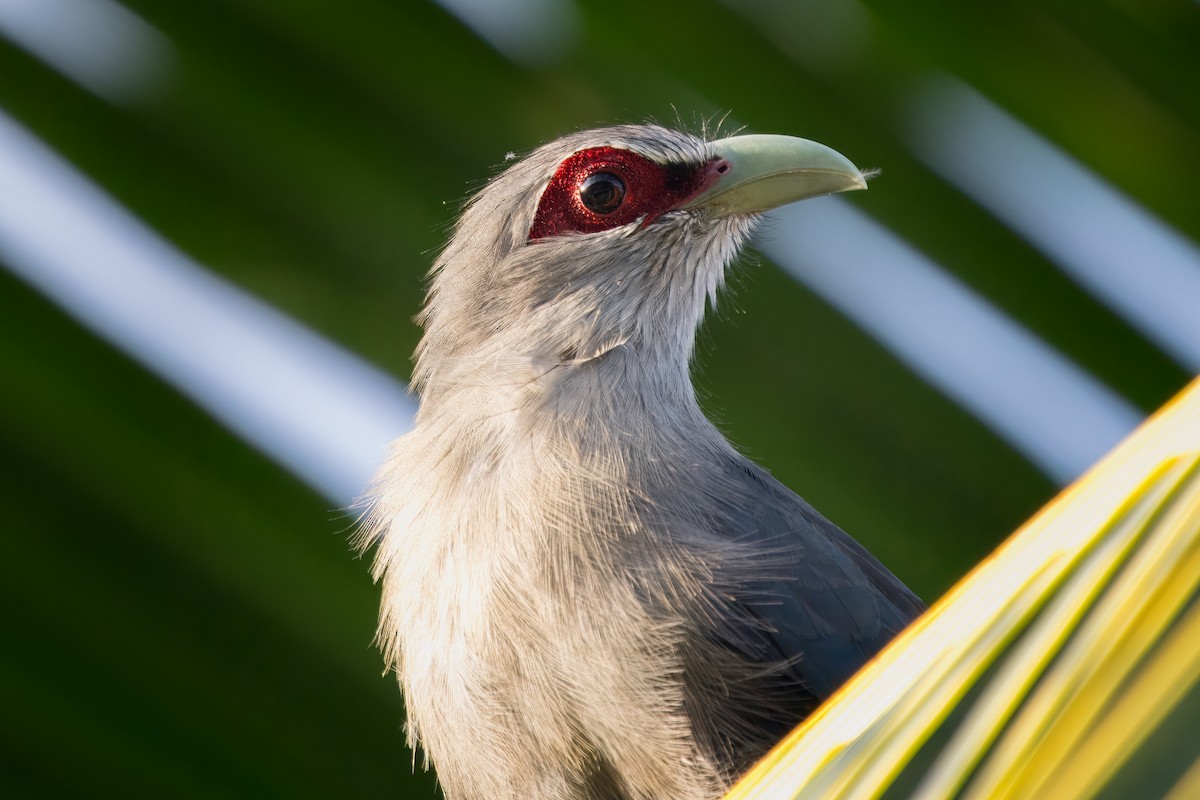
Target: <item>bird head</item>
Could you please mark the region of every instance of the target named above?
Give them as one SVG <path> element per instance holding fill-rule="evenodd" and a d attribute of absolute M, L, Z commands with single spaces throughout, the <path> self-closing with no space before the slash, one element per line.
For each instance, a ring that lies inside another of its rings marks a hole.
<path fill-rule="evenodd" d="M 738 249 L 764 210 L 802 199 L 866 186 L 861 172 L 846 158 L 819 143 L 793 137 L 749 135 L 711 141 L 654 125 L 628 125 L 574 133 L 540 147 L 493 179 L 468 202 L 448 245 L 434 266 L 427 307 L 419 319 L 426 332 L 418 353 L 415 379 L 427 401 L 444 388 L 492 380 L 502 373 L 525 386 L 538 376 L 559 377 L 598 361 L 615 349 L 686 379 L 696 328 Z"/>

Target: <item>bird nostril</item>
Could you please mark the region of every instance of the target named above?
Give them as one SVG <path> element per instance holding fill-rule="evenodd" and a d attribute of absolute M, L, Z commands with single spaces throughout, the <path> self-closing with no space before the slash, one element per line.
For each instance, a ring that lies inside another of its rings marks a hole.
<path fill-rule="evenodd" d="M 730 168 L 729 162 L 723 160 L 717 164 L 716 169 L 717 174 L 725 174 Z"/>

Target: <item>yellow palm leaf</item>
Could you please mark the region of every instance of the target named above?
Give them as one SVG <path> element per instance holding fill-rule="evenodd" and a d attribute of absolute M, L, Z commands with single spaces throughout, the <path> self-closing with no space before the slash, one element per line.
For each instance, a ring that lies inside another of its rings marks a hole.
<path fill-rule="evenodd" d="M 1174 800 L 1200 795 L 1200 383 L 1196 382 L 1033 518 L 764 759 L 728 795 L 729 800 L 808 798 L 865 800 L 882 796 L 974 800 L 1168 796 Z"/>

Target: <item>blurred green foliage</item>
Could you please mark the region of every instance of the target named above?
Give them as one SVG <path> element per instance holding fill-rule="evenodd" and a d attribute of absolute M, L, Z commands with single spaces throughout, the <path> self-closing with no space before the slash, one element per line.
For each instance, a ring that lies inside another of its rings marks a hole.
<path fill-rule="evenodd" d="M 580 26 L 559 60 L 534 66 L 513 64 L 435 4 L 377 0 L 127 1 L 170 42 L 171 63 L 157 91 L 134 103 L 115 106 L 85 91 L 0 38 L 0 105 L 195 259 L 396 374 L 406 377 L 426 271 L 462 198 L 495 171 L 506 156 L 578 127 L 651 118 L 695 128 L 727 111 L 752 131 L 790 133 L 820 140 L 885 174 L 852 201 L 1140 407 L 1151 411 L 1184 384 L 1189 376 L 997 221 L 925 169 L 904 145 L 905 105 L 926 76 L 948 72 L 976 87 L 1194 240 L 1200 240 L 1194 188 L 1200 172 L 1200 10 L 1188 0 L 984 4 L 752 2 L 665 4 L 580 3 Z M 403 743 L 401 698 L 371 644 L 377 593 L 346 541 L 351 521 L 5 273 L 0 273 L 0 451 L 5 469 L 0 591 L 9 618 L 1 662 L 0 791 L 5 797 L 433 796 L 432 778 L 413 772 Z M 973 418 L 907 371 L 881 347 L 771 265 L 750 256 L 703 335 L 697 376 L 709 409 L 733 440 L 854 535 L 928 600 L 937 596 L 1054 493 L 1055 487 Z"/>

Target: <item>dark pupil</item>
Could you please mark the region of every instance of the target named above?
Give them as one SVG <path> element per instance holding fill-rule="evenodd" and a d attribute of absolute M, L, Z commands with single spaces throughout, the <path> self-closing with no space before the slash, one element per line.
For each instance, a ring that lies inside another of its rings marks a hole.
<path fill-rule="evenodd" d="M 609 214 L 618 209 L 622 203 L 625 193 L 624 183 L 615 174 L 600 172 L 590 176 L 581 183 L 579 190 L 579 197 L 584 206 L 591 211 L 598 214 Z"/>

